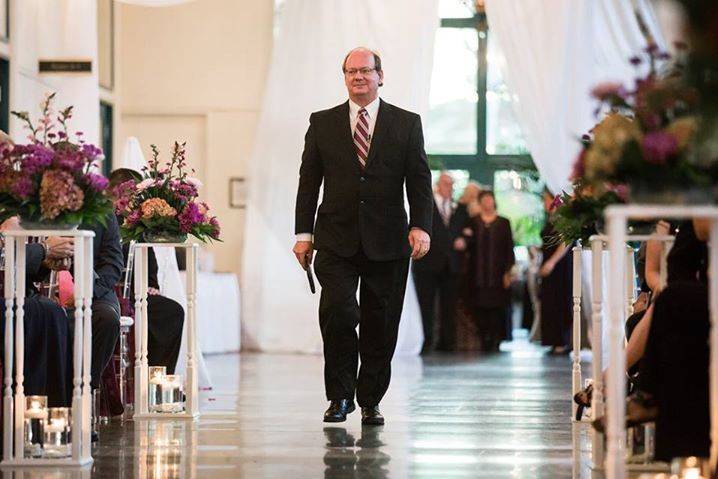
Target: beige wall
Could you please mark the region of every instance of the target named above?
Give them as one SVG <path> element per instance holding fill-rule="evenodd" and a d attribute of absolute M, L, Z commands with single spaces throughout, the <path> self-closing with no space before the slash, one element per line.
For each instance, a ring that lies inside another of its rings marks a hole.
<path fill-rule="evenodd" d="M 271 53 L 273 12 L 273 0 L 198 0 L 178 6 L 162 8 L 152 8 L 122 5 L 117 16 L 119 32 L 118 61 L 120 120 L 116 133 L 120 147 L 115 154 L 119 161 L 126 136 L 139 137 L 145 155 L 149 156 L 149 145 L 155 142 L 165 155 L 175 139 L 187 141 L 190 162 L 205 185 L 201 194 L 210 203 L 223 228 L 223 242 L 209 247 L 215 254 L 216 270 L 239 272 L 244 210 L 229 208 L 229 177 L 244 177 L 247 160 L 251 152 Z"/>

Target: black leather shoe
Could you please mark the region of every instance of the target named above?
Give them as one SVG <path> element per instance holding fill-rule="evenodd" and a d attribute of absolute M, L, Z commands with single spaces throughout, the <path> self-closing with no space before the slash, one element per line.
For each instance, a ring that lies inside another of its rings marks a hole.
<path fill-rule="evenodd" d="M 328 409 L 324 414 L 324 422 L 344 422 L 347 415 L 355 410 L 355 405 L 353 400 L 345 399 L 339 400 L 332 400 Z"/>
<path fill-rule="evenodd" d="M 371 407 L 361 407 L 362 421 L 362 425 L 384 425 L 385 421 L 384 418 L 380 412 L 378 406 Z"/>

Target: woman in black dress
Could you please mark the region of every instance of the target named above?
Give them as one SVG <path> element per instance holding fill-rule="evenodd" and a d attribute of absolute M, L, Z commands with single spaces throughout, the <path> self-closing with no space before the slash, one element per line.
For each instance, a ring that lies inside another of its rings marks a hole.
<path fill-rule="evenodd" d="M 708 345 L 709 321 L 707 275 L 708 253 L 707 249 L 708 221 L 694 220 L 681 223 L 667 261 L 667 286 L 658 296 L 643 321 L 651 320 L 645 352 L 640 362 L 639 384 L 642 406 L 657 406 L 655 458 L 660 460 L 668 461 L 677 456 L 709 456 L 710 438 L 709 388 L 708 373 L 709 351 Z M 631 418 L 633 409 L 629 403 L 627 415 Z"/>
<path fill-rule="evenodd" d="M 509 220 L 497 215 L 494 194 L 489 191 L 483 191 L 479 197 L 481 208 L 480 214 L 468 220 L 471 234 L 468 238 L 470 259 L 470 282 L 473 292 L 478 332 L 483 351 L 498 351 L 501 340 L 505 337 L 505 316 L 510 300 L 511 271 L 515 262 L 513 237 Z"/>
<path fill-rule="evenodd" d="M 542 242 L 542 262 L 539 272 L 540 280 L 539 297 L 540 301 L 541 335 L 542 345 L 551 347 L 550 354 L 567 354 L 570 350 L 572 327 L 572 259 L 571 248 L 558 239 L 551 221 L 548 217 L 541 232 Z M 543 196 L 544 208 L 547 214 L 550 212 L 554 196 L 546 189 Z"/>

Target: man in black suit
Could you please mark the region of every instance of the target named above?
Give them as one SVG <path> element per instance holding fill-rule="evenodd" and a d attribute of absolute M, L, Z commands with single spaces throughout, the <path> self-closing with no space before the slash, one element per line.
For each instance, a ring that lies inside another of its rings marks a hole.
<path fill-rule="evenodd" d="M 454 313 L 458 273 L 460 268 L 460 256 L 454 249 L 454 242 L 461 232 L 463 225 L 459 216 L 454 214 L 454 207 L 452 199 L 453 187 L 453 180 L 448 173 L 442 173 L 437 182 L 434 195 L 432 230 L 432 247 L 425 257 L 413 263 L 412 271 L 421 311 L 424 333 L 424 345 L 421 353 L 431 352 L 434 347 L 434 323 L 436 299 L 438 292 L 439 336 L 436 349 L 440 351 L 454 351 L 456 346 L 456 326 Z"/>
<path fill-rule="evenodd" d="M 362 412 L 362 424 L 384 424 L 378 405 L 388 388 L 391 372 L 391 360 L 395 349 L 408 272 L 409 257 L 420 258 L 429 250 L 432 212 L 431 179 L 423 144 L 420 116 L 389 104 L 378 98 L 378 88 L 384 82 L 381 61 L 377 53 L 359 47 L 347 55 L 342 66 L 350 101 L 330 109 L 313 113 L 305 139 L 296 204 L 296 243 L 293 250 L 302 267 L 307 268 L 311 262 L 313 249 L 318 250 L 314 268 L 322 288 L 319 312 L 320 324 L 324 345 L 326 396 L 331 403 L 324 416 L 324 422 L 341 422 L 355 409 L 354 400 L 355 393 Z M 410 206 L 409 222 L 404 206 L 404 183 Z M 317 213 L 318 193 L 323 182 L 323 199 Z M 361 357 L 361 368 L 357 378 L 358 358 Z M 359 299 L 357 304 L 356 291 L 360 280 Z M 359 324 L 359 338 L 355 332 Z"/>
<path fill-rule="evenodd" d="M 94 262 L 93 273 L 94 279 L 92 305 L 92 336 L 91 385 L 93 389 L 97 388 L 104 369 L 112 357 L 120 332 L 120 308 L 118 299 L 114 291 L 114 287 L 120 279 L 123 267 L 123 257 L 117 220 L 113 213 L 106 217 L 106 226 L 98 224 L 91 225 L 81 225 L 80 229 L 93 231 L 96 235 L 93 239 L 93 258 Z M 70 258 L 73 253 L 72 247 L 73 243 L 72 238 L 60 238 L 50 237 L 47 241 L 53 243 L 63 242 L 68 249 L 65 253 L 56 255 L 55 259 Z M 74 299 L 70 299 L 71 304 L 67 304 L 70 330 L 71 336 L 74 332 Z"/>

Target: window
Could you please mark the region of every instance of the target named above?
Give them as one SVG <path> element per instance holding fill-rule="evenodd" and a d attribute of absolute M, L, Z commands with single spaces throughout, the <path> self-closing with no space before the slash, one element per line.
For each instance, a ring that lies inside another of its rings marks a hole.
<path fill-rule="evenodd" d="M 432 168 L 468 171 L 471 178 L 487 185 L 493 185 L 498 170 L 536 171 L 514 114 L 517 98 L 509 92 L 501 74 L 502 64 L 505 60 L 497 39 L 491 35 L 484 11 L 477 11 L 473 0 L 439 0 L 441 27 L 437 33 L 430 93 L 430 106 L 426 124 L 426 147 Z"/>
<path fill-rule="evenodd" d="M 100 131 L 101 147 L 105 156 L 105 158 L 102 163 L 102 171 L 105 176 L 109 176 L 113 168 L 113 163 L 112 159 L 113 153 L 113 107 L 111 104 L 100 101 Z"/>

